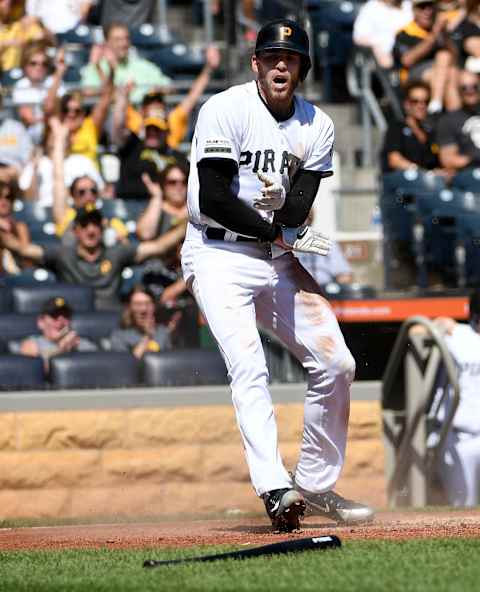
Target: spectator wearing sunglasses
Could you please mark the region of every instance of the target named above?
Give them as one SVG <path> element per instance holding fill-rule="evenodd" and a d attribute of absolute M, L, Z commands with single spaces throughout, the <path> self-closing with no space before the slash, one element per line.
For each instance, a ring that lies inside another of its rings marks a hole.
<path fill-rule="evenodd" d="M 156 240 L 143 242 L 137 245 L 129 244 L 119 244 L 109 247 L 103 242 L 103 217 L 101 211 L 91 208 L 82 208 L 76 212 L 73 228 L 76 240 L 73 246 L 43 246 L 33 243 L 23 246 L 15 238 L 0 231 L 0 247 L 6 247 L 16 254 L 30 259 L 36 263 L 53 270 L 61 282 L 91 286 L 94 290 L 95 300 L 95 308 L 99 310 L 111 310 L 120 308 L 120 291 L 122 283 L 122 271 L 129 266 L 142 263 L 150 258 L 161 257 L 185 237 L 186 224 L 180 224 Z"/>
<path fill-rule="evenodd" d="M 438 156 L 438 147 L 435 142 L 434 129 L 431 121 L 428 117 L 427 108 L 430 101 L 430 87 L 428 83 L 421 81 L 411 81 L 406 84 L 404 90 L 404 99 L 403 103 L 405 118 L 405 122 L 391 121 L 385 135 L 382 153 L 382 173 L 391 173 L 396 171 L 413 170 L 420 172 L 432 171 L 447 178 L 448 172 L 440 167 Z"/>
<path fill-rule="evenodd" d="M 393 53 L 396 66 L 400 69 L 400 77 L 403 84 L 408 80 L 422 80 L 430 84 L 432 96 L 428 108 L 428 113 L 437 113 L 442 111 L 444 107 L 448 110 L 453 110 L 459 107 L 458 95 L 456 87 L 458 71 L 456 65 L 457 51 L 455 45 L 447 33 L 449 21 L 448 15 L 437 10 L 437 2 L 430 0 L 413 0 L 413 20 L 400 31 L 396 35 Z"/>
<path fill-rule="evenodd" d="M 41 146 L 35 148 L 33 156 L 23 169 L 18 181 L 19 187 L 22 191 L 26 199 L 36 201 L 41 207 L 53 207 L 53 157 L 56 132 L 53 128 L 63 125 L 58 118 L 53 117 L 48 120 Z M 66 137 L 62 140 L 63 152 L 65 156 L 63 161 L 64 179 L 65 187 L 70 188 L 76 178 L 89 176 L 96 184 L 101 195 L 104 196 L 106 189 L 105 183 L 97 167 L 92 160 L 81 154 L 71 154 L 66 157 L 70 137 L 67 129 L 65 133 Z"/>
<path fill-rule="evenodd" d="M 405 118 L 404 122 L 392 121 L 386 131 L 382 152 L 382 169 L 384 182 L 388 181 L 388 187 L 402 186 L 406 177 L 412 181 L 412 186 L 425 195 L 443 188 L 450 176 L 448 171 L 441 167 L 438 158 L 438 147 L 435 141 L 435 130 L 427 113 L 427 106 L 430 100 L 430 86 L 424 81 L 411 81 L 405 85 L 405 97 L 403 103 Z M 415 284 L 417 275 L 415 259 L 411 241 L 388 236 L 390 275 L 391 288 L 405 289 Z M 385 228 L 389 228 L 392 216 L 397 216 L 396 210 L 390 211 L 390 194 L 385 203 L 381 202 Z M 392 202 L 396 197 L 391 193 Z"/>
<path fill-rule="evenodd" d="M 75 219 L 77 210 L 84 208 L 95 208 L 96 201 L 99 196 L 99 185 L 96 179 L 100 176 L 91 162 L 80 155 L 72 155 L 65 160 L 65 150 L 69 137 L 69 128 L 67 124 L 61 122 L 56 118 L 52 118 L 50 122 L 53 140 L 52 158 L 53 164 L 53 217 L 56 227 L 56 235 L 62 239 L 63 244 L 73 244 L 75 240 L 75 234 L 73 230 L 73 223 Z M 103 219 L 104 239 L 106 243 L 111 246 L 117 242 L 127 242 L 128 231 L 122 221 L 116 218 Z M 81 161 L 77 169 L 78 175 L 71 180 L 71 169 L 65 172 L 65 162 L 71 159 L 77 159 L 82 158 L 89 162 L 93 172 L 86 169 L 82 172 Z"/>
<path fill-rule="evenodd" d="M 151 196 L 147 207 L 138 218 L 137 225 L 137 234 L 140 240 L 151 240 L 164 234 L 176 226 L 185 222 L 188 218 L 187 203 L 187 188 L 188 170 L 177 164 L 167 165 L 159 177 L 159 183 L 153 182 L 147 173 L 143 174 L 142 179 Z M 187 296 L 187 291 L 181 270 L 179 251 L 181 245 L 178 244 L 162 257 L 162 260 L 152 260 L 147 263 L 144 276 L 157 292 L 161 289 L 160 302 L 165 305 L 171 307 L 175 306 L 179 300 Z"/>
<path fill-rule="evenodd" d="M 437 140 L 439 147 L 439 156 L 442 166 L 450 170 L 454 174 L 467 168 L 480 166 L 480 97 L 479 78 L 477 74 L 467 71 L 461 71 L 459 79 L 459 89 L 462 105 L 460 109 L 443 115 L 438 122 Z"/>
<path fill-rule="evenodd" d="M 73 310 L 63 297 L 54 297 L 45 302 L 37 319 L 37 325 L 40 335 L 30 335 L 20 343 L 12 342 L 8 344 L 11 352 L 33 357 L 43 357 L 45 369 L 48 372 L 49 358 L 63 353 L 96 351 L 98 347 L 88 339 L 80 337 L 72 328 L 72 322 Z"/>
<path fill-rule="evenodd" d="M 98 100 L 93 107 L 90 114 L 87 114 L 80 91 L 65 94 L 60 100 L 60 119 L 69 129 L 68 154 L 80 154 L 90 158 L 97 166 L 97 151 L 100 137 L 113 99 L 114 89 L 113 81 L 115 73 L 114 65 L 110 63 L 107 75 L 96 64 L 101 80 L 100 95 Z M 56 65 L 52 87 L 52 92 L 59 88 L 66 70 L 64 59 L 58 59 Z"/>
<path fill-rule="evenodd" d="M 12 101 L 17 110 L 20 119 L 27 129 L 33 142 L 37 145 L 41 143 L 44 132 L 44 119 L 53 113 L 55 106 L 55 97 L 48 92 L 54 82 L 51 74 L 52 64 L 47 52 L 48 46 L 45 42 L 35 41 L 27 44 L 23 50 L 21 66 L 24 76 L 13 86 Z M 61 84 L 55 91 L 55 95 L 62 96 L 65 92 L 65 87 Z"/>

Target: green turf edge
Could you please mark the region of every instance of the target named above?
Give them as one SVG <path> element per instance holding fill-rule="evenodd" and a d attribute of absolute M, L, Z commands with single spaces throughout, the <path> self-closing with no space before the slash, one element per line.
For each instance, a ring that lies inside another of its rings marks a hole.
<path fill-rule="evenodd" d="M 226 560 L 213 563 L 195 563 L 147 570 L 141 567 L 145 558 L 174 559 L 208 553 L 227 551 L 245 547 L 201 547 L 185 549 L 99 550 L 31 551 L 0 551 L 0 588 L 2 592 L 65 592 L 98 592 L 148 591 L 248 592 L 253 591 L 330 592 L 476 592 L 480 586 L 480 539 L 439 539 L 345 541 L 341 550 L 311 551 L 285 556 L 262 557 L 243 561 Z"/>

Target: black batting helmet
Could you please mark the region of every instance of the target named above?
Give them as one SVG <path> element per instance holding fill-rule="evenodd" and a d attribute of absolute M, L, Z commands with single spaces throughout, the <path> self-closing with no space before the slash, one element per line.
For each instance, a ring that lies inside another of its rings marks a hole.
<path fill-rule="evenodd" d="M 300 54 L 302 61 L 302 66 L 301 77 L 304 81 L 311 66 L 311 61 L 309 51 L 309 39 L 307 33 L 297 22 L 287 19 L 277 19 L 264 25 L 259 32 L 257 37 L 255 49 L 255 55 L 263 51 L 273 49 L 282 49 L 294 52 Z"/>

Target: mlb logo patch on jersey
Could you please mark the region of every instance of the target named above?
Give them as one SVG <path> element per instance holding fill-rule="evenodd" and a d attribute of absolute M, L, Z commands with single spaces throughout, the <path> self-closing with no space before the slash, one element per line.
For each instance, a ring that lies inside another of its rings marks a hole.
<path fill-rule="evenodd" d="M 223 138 L 218 138 L 216 139 L 207 139 L 205 142 L 205 146 L 204 153 L 209 154 L 207 153 L 213 154 L 211 153 L 220 154 L 232 154 L 232 148 L 231 141 L 227 139 Z"/>

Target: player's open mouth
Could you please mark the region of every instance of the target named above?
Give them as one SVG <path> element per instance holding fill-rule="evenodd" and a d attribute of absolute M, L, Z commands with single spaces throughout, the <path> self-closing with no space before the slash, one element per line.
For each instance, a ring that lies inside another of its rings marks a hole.
<path fill-rule="evenodd" d="M 275 76 L 273 79 L 273 83 L 276 90 L 282 90 L 287 86 L 288 82 L 288 77 L 284 76 Z"/>

